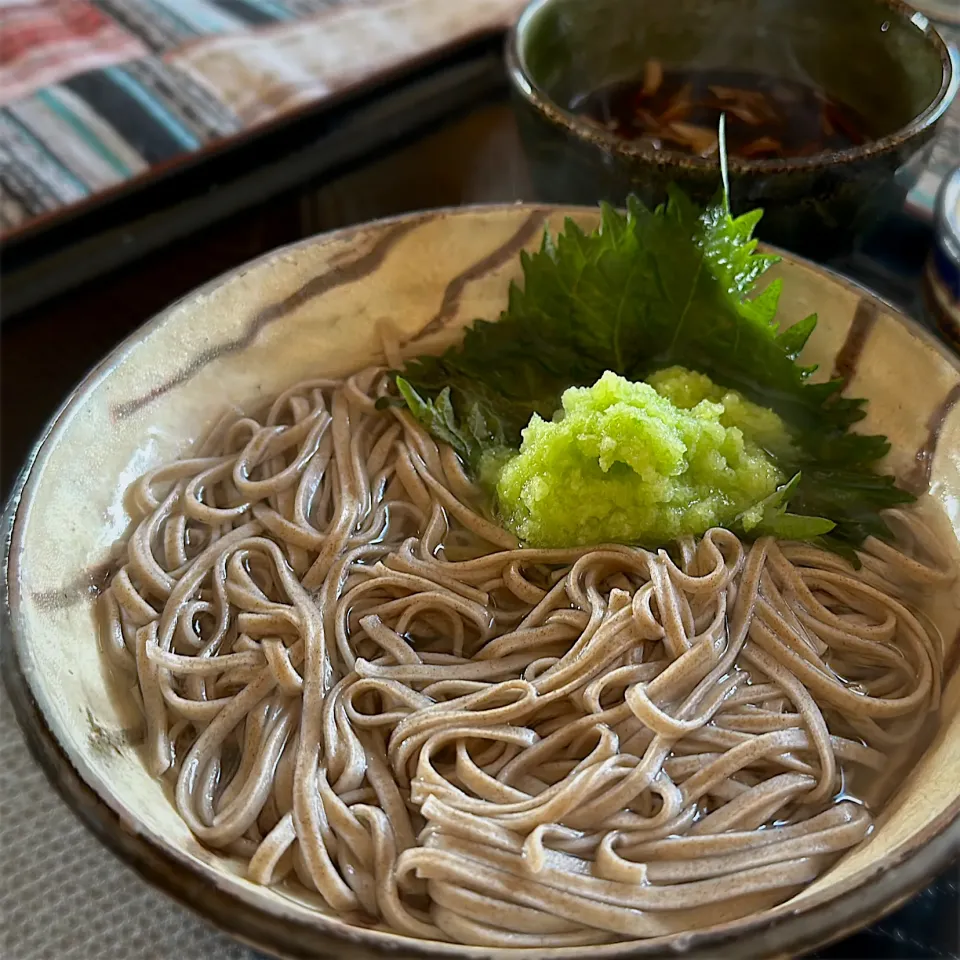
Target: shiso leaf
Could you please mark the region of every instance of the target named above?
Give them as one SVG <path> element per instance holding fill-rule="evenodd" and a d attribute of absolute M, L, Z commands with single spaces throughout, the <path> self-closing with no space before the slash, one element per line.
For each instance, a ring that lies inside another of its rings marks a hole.
<path fill-rule="evenodd" d="M 842 381 L 809 382 L 815 368 L 798 364 L 797 357 L 817 325 L 815 314 L 781 332 L 775 319 L 782 285 L 777 280 L 758 291 L 758 282 L 779 258 L 759 251 L 752 234 L 762 214 L 758 210 L 733 218 L 724 195 L 702 210 L 674 186 L 667 203 L 652 211 L 630 196 L 625 213 L 603 204 L 599 228 L 588 233 L 569 218 L 556 238 L 546 232 L 538 252 L 521 254 L 523 283 L 510 286 L 508 304 L 497 322 L 477 320 L 466 332 L 462 342 L 439 356 L 423 356 L 409 362 L 396 383 L 412 414 L 438 439 L 451 445 L 476 475 L 485 452 L 498 447 L 516 448 L 533 412 L 550 419 L 566 387 L 592 385 L 607 369 L 636 381 L 663 367 L 678 365 L 699 371 L 779 414 L 792 432 L 793 452 L 780 466 L 792 479 L 764 509 L 751 535 L 767 532 L 783 537 L 815 539 L 847 555 L 868 536 L 890 536 L 880 511 L 913 498 L 875 468 L 890 446 L 884 437 L 855 433 L 850 428 L 863 418 L 865 401 L 841 396 Z"/>
<path fill-rule="evenodd" d="M 776 491 L 737 518 L 740 531 L 751 537 L 772 536 L 779 539 L 800 540 L 813 540 L 825 536 L 835 529 L 835 523 L 829 519 L 793 514 L 787 511 L 788 504 L 796 492 L 801 480 L 801 474 L 797 472 L 789 482 L 779 486 Z"/>

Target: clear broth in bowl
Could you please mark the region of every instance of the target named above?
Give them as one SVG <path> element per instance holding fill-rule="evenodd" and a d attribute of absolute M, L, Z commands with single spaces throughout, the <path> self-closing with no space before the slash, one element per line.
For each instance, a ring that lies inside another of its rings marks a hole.
<path fill-rule="evenodd" d="M 569 106 L 574 112 L 626 140 L 646 141 L 658 149 L 678 150 L 705 157 L 717 154 L 719 119 L 726 113 L 727 154 L 746 159 L 769 159 L 807 156 L 859 146 L 874 136 L 864 116 L 812 84 L 750 71 L 707 69 L 667 69 L 657 60 L 648 60 L 642 76 L 608 85 L 575 99 Z"/>

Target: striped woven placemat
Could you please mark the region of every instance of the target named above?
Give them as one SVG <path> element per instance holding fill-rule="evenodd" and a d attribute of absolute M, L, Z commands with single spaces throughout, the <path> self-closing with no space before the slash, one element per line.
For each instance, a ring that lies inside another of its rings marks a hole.
<path fill-rule="evenodd" d="M 282 115 L 296 112 L 475 35 L 500 29 L 515 18 L 526 0 L 0 0 L 0 235 L 9 235 L 136 181 L 170 170 Z M 960 162 L 960 106 L 958 102 L 925 165 L 915 172 L 918 181 L 909 198 L 910 209 L 923 218 L 931 214 L 937 188 L 948 170 Z M 943 26 L 944 33 L 956 41 L 960 27 Z M 960 0 L 948 3 L 960 10 Z"/>
<path fill-rule="evenodd" d="M 13 234 L 41 218 L 51 216 L 136 180 L 165 172 L 248 131 L 435 54 L 473 36 L 501 30 L 516 17 L 526 0 L 0 0 L 0 234 Z"/>

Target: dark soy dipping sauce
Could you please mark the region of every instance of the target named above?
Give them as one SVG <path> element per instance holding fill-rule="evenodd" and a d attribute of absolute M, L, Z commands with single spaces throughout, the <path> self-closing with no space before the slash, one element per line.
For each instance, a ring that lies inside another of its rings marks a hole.
<path fill-rule="evenodd" d="M 873 136 L 868 124 L 856 110 L 826 95 L 822 90 L 810 84 L 749 71 L 681 69 L 666 69 L 656 60 L 648 60 L 642 76 L 601 88 L 571 101 L 570 110 L 626 140 L 645 141 L 657 149 L 677 150 L 705 157 L 717 155 L 719 118 L 726 113 L 727 154 L 747 159 L 802 157 L 861 145 Z"/>

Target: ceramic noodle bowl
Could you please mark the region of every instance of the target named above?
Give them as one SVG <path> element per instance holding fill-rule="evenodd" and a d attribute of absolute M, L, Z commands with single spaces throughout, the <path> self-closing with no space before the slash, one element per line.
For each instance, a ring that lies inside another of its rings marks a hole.
<path fill-rule="evenodd" d="M 143 327 L 94 370 L 66 402 L 28 463 L 5 517 L 7 555 L 3 670 L 16 710 L 34 752 L 66 800 L 101 839 L 151 881 L 218 925 L 267 952 L 282 957 L 576 958 L 583 948 L 523 949 L 474 948 L 402 937 L 371 926 L 351 926 L 298 886 L 262 887 L 246 879 L 243 862 L 202 847 L 176 812 L 168 786 L 150 776 L 143 755 L 141 714 L 100 656 L 95 601 L 113 569 L 113 552 L 130 522 L 124 491 L 143 471 L 186 453 L 230 404 L 251 411 L 302 378 L 340 376 L 382 359 L 384 331 L 410 354 L 435 351 L 457 339 L 465 322 L 497 316 L 520 269 L 518 252 L 538 246 L 545 224 L 558 231 L 566 214 L 590 229 L 598 222 L 594 210 L 511 206 L 414 215 L 330 234 L 277 251 L 208 284 Z M 806 889 L 779 907 L 722 926 L 664 938 L 591 947 L 597 958 L 674 956 L 746 958 L 796 954 L 868 923 L 921 888 L 960 851 L 960 600 L 955 591 L 932 613 L 950 647 L 938 729 L 867 838 Z M 865 430 L 887 434 L 893 446 L 885 467 L 921 497 L 918 506 L 953 560 L 960 566 L 960 364 L 943 347 L 895 310 L 846 281 L 787 255 L 773 273 L 784 281 L 780 322 L 788 325 L 816 310 L 821 321 L 802 359 L 847 379 L 849 392 L 870 399 Z"/>

